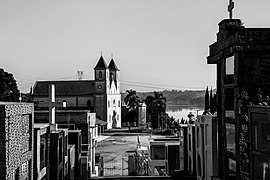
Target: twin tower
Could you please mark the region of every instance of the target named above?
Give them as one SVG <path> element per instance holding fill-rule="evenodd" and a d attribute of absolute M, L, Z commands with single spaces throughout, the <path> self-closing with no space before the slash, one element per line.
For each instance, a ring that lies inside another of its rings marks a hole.
<path fill-rule="evenodd" d="M 108 66 L 103 57 L 102 55 L 94 69 L 95 92 L 95 110 L 96 114 L 100 116 L 100 119 L 105 120 L 107 120 L 107 129 L 116 128 L 120 128 L 121 126 L 121 105 L 120 82 L 120 71 L 117 67 L 113 59 L 112 58 Z"/>

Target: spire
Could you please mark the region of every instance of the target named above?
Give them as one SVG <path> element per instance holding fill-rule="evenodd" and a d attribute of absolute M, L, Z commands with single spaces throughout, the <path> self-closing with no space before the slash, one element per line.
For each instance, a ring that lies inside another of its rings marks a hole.
<path fill-rule="evenodd" d="M 99 60 L 97 64 L 94 69 L 96 70 L 97 69 L 108 69 L 108 67 L 105 61 L 104 60 L 102 55 L 101 55 Z"/>
<path fill-rule="evenodd" d="M 109 64 L 109 69 L 112 70 L 120 71 L 117 67 L 113 59 L 114 58 L 112 58 Z"/>

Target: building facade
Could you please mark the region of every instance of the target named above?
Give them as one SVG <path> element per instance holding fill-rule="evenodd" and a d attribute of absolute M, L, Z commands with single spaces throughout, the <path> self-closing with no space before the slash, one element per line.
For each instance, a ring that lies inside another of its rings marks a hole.
<path fill-rule="evenodd" d="M 266 96 L 260 96 L 261 92 L 268 92 L 270 85 L 270 37 L 270 28 L 245 28 L 240 19 L 225 19 L 219 23 L 219 31 L 217 34 L 217 41 L 210 46 L 209 56 L 207 58 L 208 64 L 216 64 L 217 70 L 217 97 L 218 101 L 217 107 L 218 127 L 219 171 L 219 178 L 224 179 L 250 179 L 252 171 L 250 167 L 251 162 L 250 151 L 250 143 L 248 128 L 248 122 L 246 106 L 250 102 L 256 104 L 260 104 Z"/>
<path fill-rule="evenodd" d="M 64 107 L 70 109 L 87 109 L 96 112 L 97 117 L 107 123 L 107 129 L 117 128 L 121 128 L 121 105 L 120 82 L 120 71 L 112 58 L 108 66 L 107 65 L 102 56 L 101 56 L 97 64 L 94 69 L 94 80 L 60 81 L 37 81 L 33 89 L 33 100 L 35 103 L 37 109 L 46 109 L 48 106 L 47 102 L 49 102 L 49 85 L 54 83 L 55 87 L 56 102 L 56 106 L 60 107 Z"/>

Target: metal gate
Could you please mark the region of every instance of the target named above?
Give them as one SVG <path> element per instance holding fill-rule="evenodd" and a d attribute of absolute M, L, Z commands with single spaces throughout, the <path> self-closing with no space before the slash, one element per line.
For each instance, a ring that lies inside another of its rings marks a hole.
<path fill-rule="evenodd" d="M 104 176 L 128 176 L 128 162 L 127 158 L 123 157 L 113 157 L 113 158 L 106 160 L 105 160 L 103 165 L 104 171 Z"/>

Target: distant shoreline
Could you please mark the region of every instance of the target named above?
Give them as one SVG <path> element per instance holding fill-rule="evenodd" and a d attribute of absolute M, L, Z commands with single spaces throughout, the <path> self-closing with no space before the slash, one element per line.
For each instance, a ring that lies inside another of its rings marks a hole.
<path fill-rule="evenodd" d="M 186 107 L 194 107 L 199 108 L 197 107 L 202 108 L 204 108 L 202 106 L 198 105 L 192 105 L 178 104 L 166 104 L 166 106 L 173 106 Z"/>

